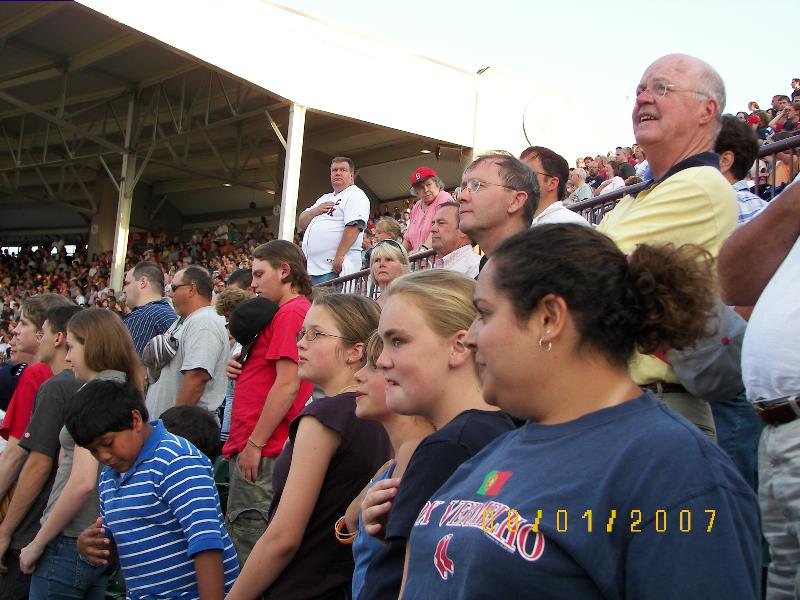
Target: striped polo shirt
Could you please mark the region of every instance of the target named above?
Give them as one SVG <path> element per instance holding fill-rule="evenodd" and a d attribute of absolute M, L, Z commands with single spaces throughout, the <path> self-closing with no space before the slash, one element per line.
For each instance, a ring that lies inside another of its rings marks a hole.
<path fill-rule="evenodd" d="M 226 593 L 230 590 L 238 574 L 237 555 L 225 528 L 209 460 L 186 440 L 167 432 L 160 420 L 152 423 L 153 428 L 131 470 L 121 474 L 107 466 L 102 470 L 99 483 L 100 513 L 115 542 L 128 591 L 128 598 L 137 599 L 162 598 L 199 598 L 193 558 L 198 552 L 221 549 Z"/>
<path fill-rule="evenodd" d="M 123 320 L 130 333 L 137 351 L 141 355 L 145 346 L 150 339 L 165 332 L 178 318 L 167 298 L 150 302 L 135 308 Z"/>

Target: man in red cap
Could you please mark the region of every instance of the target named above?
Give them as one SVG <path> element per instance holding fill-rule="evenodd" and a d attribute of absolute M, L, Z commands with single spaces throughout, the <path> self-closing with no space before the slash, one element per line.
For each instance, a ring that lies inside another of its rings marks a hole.
<path fill-rule="evenodd" d="M 421 247 L 431 248 L 431 228 L 438 207 L 445 202 L 452 201 L 452 196 L 444 190 L 444 184 L 433 169 L 426 167 L 420 167 L 411 174 L 410 182 L 412 186 L 411 193 L 418 199 L 411 211 L 407 229 L 404 238 L 405 248 L 411 252 L 419 251 Z"/>

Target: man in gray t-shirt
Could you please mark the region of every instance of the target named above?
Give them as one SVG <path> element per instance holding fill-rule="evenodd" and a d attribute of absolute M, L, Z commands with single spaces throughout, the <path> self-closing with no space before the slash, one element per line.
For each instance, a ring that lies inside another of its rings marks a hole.
<path fill-rule="evenodd" d="M 196 405 L 214 412 L 223 401 L 227 385 L 226 368 L 229 346 L 224 320 L 210 307 L 213 283 L 209 273 L 201 267 L 191 266 L 175 273 L 171 286 L 174 307 L 181 320 L 173 335 L 178 341 L 177 353 L 161 370 L 158 380 L 148 389 L 146 403 L 151 419 L 159 418 L 162 413 L 176 405 Z"/>

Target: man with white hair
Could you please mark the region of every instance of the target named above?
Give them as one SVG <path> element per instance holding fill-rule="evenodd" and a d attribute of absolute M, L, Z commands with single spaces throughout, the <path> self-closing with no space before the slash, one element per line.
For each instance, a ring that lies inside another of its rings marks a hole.
<path fill-rule="evenodd" d="M 647 187 L 634 196 L 627 195 L 602 221 L 597 229 L 613 239 L 624 253 L 630 253 L 640 243 L 698 244 L 716 258 L 723 242 L 736 227 L 738 211 L 735 192 L 720 172 L 720 156 L 713 152 L 725 104 L 725 89 L 721 77 L 710 65 L 692 56 L 674 54 L 662 57 L 649 66 L 640 80 L 632 113 L 633 128 L 636 141 L 645 150 L 653 176 Z M 653 391 L 659 398 L 696 425 L 711 438 L 715 440 L 715 426 L 709 403 L 692 395 L 680 384 L 674 372 L 665 359 L 652 355 L 637 354 L 631 364 L 632 375 L 638 384 Z"/>
<path fill-rule="evenodd" d="M 569 195 L 569 203 L 577 202 L 593 198 L 593 188 L 586 181 L 587 174 L 585 169 L 579 167 L 574 169 L 570 172 L 569 181 L 575 190 Z"/>

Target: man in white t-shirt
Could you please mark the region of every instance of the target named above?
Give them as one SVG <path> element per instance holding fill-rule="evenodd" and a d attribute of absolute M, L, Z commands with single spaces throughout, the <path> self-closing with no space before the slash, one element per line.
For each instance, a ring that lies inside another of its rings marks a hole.
<path fill-rule="evenodd" d="M 738 228 L 726 241 L 719 254 L 719 277 L 723 300 L 729 304 L 741 306 L 755 305 L 744 338 L 742 348 L 742 375 L 748 398 L 766 425 L 761 436 L 758 453 L 759 493 L 763 534 L 770 546 L 771 562 L 768 569 L 767 598 L 796 598 L 800 587 L 800 476 L 800 450 L 796 441 L 800 438 L 800 370 L 797 365 L 800 354 L 800 305 L 797 301 L 800 290 L 800 198 L 800 176 L 752 220 Z"/>
<path fill-rule="evenodd" d="M 330 169 L 331 183 L 333 191 L 322 196 L 311 206 L 299 215 L 298 225 L 301 230 L 305 228 L 302 245 L 302 249 L 307 259 L 307 269 L 313 283 L 316 284 L 361 270 L 361 251 L 363 232 L 370 215 L 370 203 L 365 193 L 354 184 L 355 174 L 355 167 L 352 159 L 345 157 L 335 157 L 332 161 Z"/>

